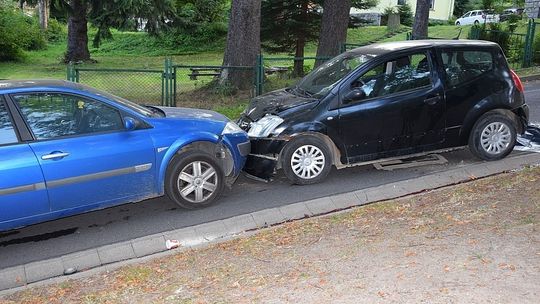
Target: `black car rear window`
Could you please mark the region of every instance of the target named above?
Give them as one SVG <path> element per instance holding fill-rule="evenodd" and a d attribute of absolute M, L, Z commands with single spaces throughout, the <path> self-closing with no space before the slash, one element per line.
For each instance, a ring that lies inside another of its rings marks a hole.
<path fill-rule="evenodd" d="M 4 102 L 4 98 L 0 95 L 0 145 L 10 144 L 15 143 L 18 141 L 14 128 L 8 113 L 6 106 Z"/>
<path fill-rule="evenodd" d="M 446 84 L 451 87 L 459 85 L 475 78 L 493 69 L 493 56 L 490 51 L 478 50 L 444 50 L 441 55 L 443 64 L 446 74 Z"/>

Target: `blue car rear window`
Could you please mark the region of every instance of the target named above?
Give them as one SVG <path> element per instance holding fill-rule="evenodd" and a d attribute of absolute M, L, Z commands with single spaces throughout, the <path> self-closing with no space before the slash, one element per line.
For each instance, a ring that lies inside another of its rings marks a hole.
<path fill-rule="evenodd" d="M 0 145 L 16 143 L 18 140 L 12 123 L 2 96 L 0 96 Z"/>

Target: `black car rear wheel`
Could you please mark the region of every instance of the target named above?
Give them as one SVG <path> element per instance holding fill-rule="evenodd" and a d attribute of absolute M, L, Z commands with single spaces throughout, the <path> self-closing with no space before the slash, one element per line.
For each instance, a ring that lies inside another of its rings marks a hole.
<path fill-rule="evenodd" d="M 224 180 L 224 175 L 221 168 L 212 156 L 202 152 L 196 151 L 191 151 L 174 157 L 171 162 L 167 171 L 165 183 L 165 189 L 167 194 L 175 203 L 184 208 L 193 209 L 205 207 L 213 203 L 219 196 L 223 190 Z"/>
<path fill-rule="evenodd" d="M 330 150 L 322 140 L 313 136 L 302 136 L 288 143 L 284 148 L 282 154 L 282 166 L 285 174 L 289 180 L 295 184 L 304 185 L 317 183 L 325 179 L 331 169 L 332 162 Z"/>
<path fill-rule="evenodd" d="M 480 117 L 480 118 L 475 124 L 469 138 L 469 147 L 472 153 L 477 157 L 484 160 L 497 160 L 506 157 L 513 149 L 515 145 L 517 133 L 513 120 L 503 113 L 495 111 L 491 111 Z"/>

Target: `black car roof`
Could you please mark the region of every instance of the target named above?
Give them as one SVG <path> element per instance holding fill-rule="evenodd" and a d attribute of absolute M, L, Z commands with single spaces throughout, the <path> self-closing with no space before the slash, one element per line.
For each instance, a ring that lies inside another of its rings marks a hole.
<path fill-rule="evenodd" d="M 0 80 L 0 91 L 8 89 L 8 90 L 15 89 L 20 89 L 38 87 L 46 87 L 55 88 L 60 87 L 74 89 L 81 89 L 81 87 L 78 83 L 70 82 L 65 80 L 47 79 L 40 79 L 36 80 Z"/>
<path fill-rule="evenodd" d="M 478 40 L 438 40 L 435 39 L 431 40 L 414 40 L 390 42 L 378 43 L 368 45 L 353 49 L 349 52 L 356 53 L 360 53 L 362 54 L 379 56 L 396 51 L 412 50 L 417 48 L 430 47 L 452 48 L 453 47 L 477 47 L 482 46 L 497 47 L 498 45 L 494 42 Z"/>

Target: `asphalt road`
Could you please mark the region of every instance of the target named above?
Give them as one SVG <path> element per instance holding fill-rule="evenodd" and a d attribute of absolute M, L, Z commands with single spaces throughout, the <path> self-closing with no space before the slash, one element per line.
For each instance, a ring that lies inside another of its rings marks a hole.
<path fill-rule="evenodd" d="M 325 182 L 317 185 L 303 186 L 290 185 L 283 175 L 278 176 L 273 182 L 267 184 L 250 180 L 241 176 L 232 189 L 225 192 L 218 204 L 205 209 L 190 211 L 177 208 L 174 203 L 163 197 L 134 204 L 129 204 L 31 226 L 21 229 L 0 233 L 0 269 L 39 260 L 51 258 L 78 251 L 128 240 L 152 234 L 231 217 L 242 214 L 335 194 L 343 193 L 416 177 L 478 162 L 466 149 L 443 154 L 448 160 L 448 164 L 398 170 L 391 172 L 375 170 L 372 166 L 355 167 L 338 171 L 333 170 Z M 526 99 L 531 111 L 531 122 L 540 124 L 540 82 L 525 83 Z"/>

